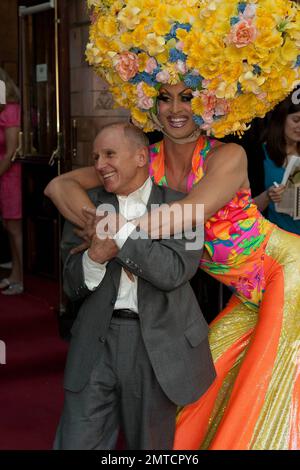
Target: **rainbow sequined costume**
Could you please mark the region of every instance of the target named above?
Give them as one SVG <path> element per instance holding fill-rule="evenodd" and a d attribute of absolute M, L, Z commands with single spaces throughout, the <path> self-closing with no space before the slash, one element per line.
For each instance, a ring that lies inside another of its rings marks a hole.
<path fill-rule="evenodd" d="M 233 450 L 258 449 L 300 449 L 300 237 L 279 229 L 262 216 L 251 198 L 250 189 L 240 189 L 231 201 L 205 223 L 205 248 L 210 256 L 211 260 L 202 259 L 200 267 L 232 289 L 234 294 L 228 305 L 211 324 L 210 342 L 218 377 L 209 390 L 197 402 L 183 408 L 178 414 L 174 449 L 229 449 Z M 203 177 L 205 158 L 216 141 L 202 136 L 197 143 L 192 160 L 192 169 L 187 182 L 187 192 Z M 167 185 L 164 167 L 164 150 L 162 142 L 150 147 L 150 175 L 158 185 Z"/>

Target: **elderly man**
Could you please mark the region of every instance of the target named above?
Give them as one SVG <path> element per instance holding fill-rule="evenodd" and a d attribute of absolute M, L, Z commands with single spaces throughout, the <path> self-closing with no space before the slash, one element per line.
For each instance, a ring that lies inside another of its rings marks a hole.
<path fill-rule="evenodd" d="M 112 238 L 99 238 L 95 233 L 89 249 L 82 254 L 69 253 L 78 243 L 71 224 L 66 224 L 62 242 L 63 252 L 67 253 L 64 271 L 64 282 L 66 293 L 71 299 L 84 301 L 72 329 L 72 336 L 65 374 L 65 403 L 55 442 L 56 449 L 114 449 L 120 427 L 123 428 L 128 449 L 172 449 L 177 406 L 194 402 L 207 390 L 215 377 L 215 373 L 207 338 L 208 329 L 188 280 L 196 273 L 202 250 L 187 250 L 185 238 L 154 239 L 138 233 L 135 226 L 129 222 Z M 144 134 L 132 125 L 120 123 L 103 128 L 95 139 L 93 151 L 96 171 L 103 186 L 90 191 L 89 195 L 95 205 L 109 204 L 127 220 L 143 215 L 152 204 L 159 205 L 182 198 L 182 194 L 153 184 L 148 173 L 148 143 Z"/>

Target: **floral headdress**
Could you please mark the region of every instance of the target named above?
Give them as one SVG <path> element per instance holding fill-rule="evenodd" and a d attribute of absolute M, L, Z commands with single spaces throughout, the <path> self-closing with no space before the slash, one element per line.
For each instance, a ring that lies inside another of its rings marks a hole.
<path fill-rule="evenodd" d="M 299 82 L 300 48 L 300 10 L 296 3 L 286 0 L 250 0 L 244 1 L 226 0 L 88 0 L 88 5 L 91 10 L 90 38 L 86 51 L 88 61 L 101 76 L 108 82 L 116 104 L 130 110 L 134 123 L 148 132 L 156 128 L 151 116 L 156 113 L 156 99 L 162 84 L 175 84 L 182 81 L 193 90 L 192 107 L 195 121 L 200 128 L 218 137 L 234 132 L 241 134 L 254 117 L 262 117 L 278 103 L 286 97 Z"/>

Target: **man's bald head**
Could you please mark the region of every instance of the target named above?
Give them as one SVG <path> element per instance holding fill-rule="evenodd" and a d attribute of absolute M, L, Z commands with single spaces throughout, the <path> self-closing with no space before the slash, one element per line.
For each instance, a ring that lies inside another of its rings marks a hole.
<path fill-rule="evenodd" d="M 145 147 L 148 148 L 149 144 L 149 140 L 142 130 L 138 128 L 132 124 L 127 122 L 118 122 L 116 123 L 108 124 L 102 127 L 97 136 L 97 137 L 103 133 L 112 129 L 120 130 L 120 132 L 123 132 L 125 137 L 131 145 L 135 145 L 135 148 Z"/>

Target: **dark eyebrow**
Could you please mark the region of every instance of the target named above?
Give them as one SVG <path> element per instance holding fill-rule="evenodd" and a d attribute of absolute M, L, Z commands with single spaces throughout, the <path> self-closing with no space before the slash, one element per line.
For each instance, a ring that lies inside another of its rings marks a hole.
<path fill-rule="evenodd" d="M 179 93 L 179 95 L 181 95 L 188 91 L 191 93 L 192 93 L 192 92 L 191 88 L 188 87 L 186 88 Z M 160 90 L 160 94 L 163 94 L 164 93 L 169 95 L 170 97 L 171 95 L 166 89 L 162 88 Z"/>

